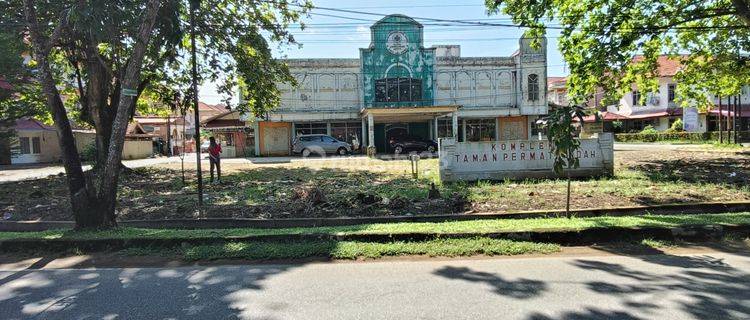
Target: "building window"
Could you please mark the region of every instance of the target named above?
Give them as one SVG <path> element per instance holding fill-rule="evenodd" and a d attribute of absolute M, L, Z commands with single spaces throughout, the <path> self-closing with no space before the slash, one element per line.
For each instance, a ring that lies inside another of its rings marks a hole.
<path fill-rule="evenodd" d="M 33 138 L 25 137 L 19 137 L 20 151 L 21 154 L 41 154 L 41 141 L 39 137 L 31 137 Z"/>
<path fill-rule="evenodd" d="M 531 101 L 538 101 L 540 92 L 539 91 L 539 80 L 537 75 L 535 74 L 532 74 L 528 75 L 528 100 Z"/>
<path fill-rule="evenodd" d="M 634 106 L 639 105 L 640 105 L 641 95 L 641 93 L 637 90 L 633 90 L 632 93 L 632 103 Z"/>
<path fill-rule="evenodd" d="M 675 96 L 676 84 L 668 84 L 668 102 L 670 103 L 674 103 L 675 101 Z"/>
<path fill-rule="evenodd" d="M 319 134 L 327 134 L 327 123 L 295 123 L 295 135 Z"/>
<path fill-rule="evenodd" d="M 331 123 L 331 135 L 338 140 L 346 142 L 351 144 L 356 151 L 362 143 L 361 137 L 362 129 L 361 122 L 343 122 L 341 123 Z"/>
<path fill-rule="evenodd" d="M 453 136 L 453 131 L 452 118 L 441 118 L 443 119 L 438 119 L 438 128 L 437 133 L 438 131 L 437 137 L 440 138 L 452 138 Z"/>
<path fill-rule="evenodd" d="M 411 78 L 399 77 L 397 78 L 391 78 L 379 79 L 375 81 L 375 96 L 376 102 L 419 102 L 422 98 L 422 83 L 421 79 Z"/>
<path fill-rule="evenodd" d="M 541 132 L 541 136 L 546 136 L 546 130 L 541 119 L 541 118 L 531 121 L 530 125 L 531 129 L 531 133 L 532 139 L 538 137 Z"/>
<path fill-rule="evenodd" d="M 465 121 L 466 135 L 466 141 L 491 141 L 495 140 L 496 126 L 496 119 L 492 118 L 490 119 L 471 119 Z"/>

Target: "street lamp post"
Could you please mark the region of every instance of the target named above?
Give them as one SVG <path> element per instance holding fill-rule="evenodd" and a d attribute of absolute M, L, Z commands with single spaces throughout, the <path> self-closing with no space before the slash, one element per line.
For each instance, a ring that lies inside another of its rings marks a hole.
<path fill-rule="evenodd" d="M 200 122 L 198 100 L 197 71 L 196 45 L 195 36 L 195 10 L 199 9 L 200 0 L 190 0 L 190 26 L 191 48 L 192 72 L 193 104 L 194 110 L 195 134 L 194 138 L 196 142 L 196 155 L 198 199 L 198 206 L 202 208 L 203 202 L 203 186 L 201 166 L 200 133 Z"/>

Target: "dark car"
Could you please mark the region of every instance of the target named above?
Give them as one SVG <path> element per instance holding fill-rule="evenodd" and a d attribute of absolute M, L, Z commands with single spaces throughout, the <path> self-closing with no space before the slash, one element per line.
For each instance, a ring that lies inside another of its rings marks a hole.
<path fill-rule="evenodd" d="M 422 152 L 426 151 L 432 153 L 436 152 L 438 148 L 438 144 L 434 141 L 416 136 L 403 135 L 405 136 L 395 136 L 390 138 L 389 144 L 395 155 L 409 152 Z"/>

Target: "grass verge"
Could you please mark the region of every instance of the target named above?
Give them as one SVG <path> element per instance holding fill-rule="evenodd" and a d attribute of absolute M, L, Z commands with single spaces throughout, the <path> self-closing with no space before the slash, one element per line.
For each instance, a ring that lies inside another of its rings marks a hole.
<path fill-rule="evenodd" d="M 223 244 L 191 246 L 183 248 L 176 252 L 170 249 L 161 249 L 174 254 L 187 261 L 196 261 L 226 259 L 271 260 L 318 258 L 351 260 L 361 258 L 374 259 L 395 256 L 411 256 L 450 257 L 480 255 L 494 256 L 499 255 L 546 254 L 560 251 L 560 246 L 555 244 L 485 238 L 470 238 L 466 239 L 441 239 L 428 241 L 375 243 L 371 242 L 341 241 L 273 242 L 231 242 Z M 128 250 L 128 254 L 140 255 L 147 254 L 162 254 L 162 250 L 156 249 L 156 251 L 140 250 L 141 251 Z"/>
<path fill-rule="evenodd" d="M 423 233 L 439 234 L 444 233 L 479 233 L 502 232 L 521 232 L 550 229 L 580 230 L 592 228 L 611 227 L 676 227 L 692 225 L 728 224 L 741 225 L 750 224 L 750 211 L 739 213 L 629 216 L 616 217 L 554 218 L 522 219 L 503 219 L 460 221 L 433 223 L 407 223 L 373 224 L 331 227 L 266 229 L 239 228 L 235 229 L 214 229 L 190 230 L 125 228 L 103 231 L 54 230 L 39 232 L 0 232 L 0 240 L 25 239 L 58 239 L 81 240 L 108 239 L 173 239 L 226 238 L 271 235 L 295 235 L 302 234 L 347 235 L 390 234 Z"/>

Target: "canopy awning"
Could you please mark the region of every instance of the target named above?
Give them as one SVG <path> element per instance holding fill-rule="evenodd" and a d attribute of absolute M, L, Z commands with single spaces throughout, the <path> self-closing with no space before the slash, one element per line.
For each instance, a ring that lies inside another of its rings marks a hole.
<path fill-rule="evenodd" d="M 457 105 L 448 105 L 444 106 L 425 106 L 403 107 L 393 107 L 365 108 L 361 110 L 362 117 L 368 117 L 371 115 L 375 123 L 390 122 L 399 122 L 422 121 L 431 120 L 437 117 L 447 116 L 458 111 L 461 106 Z"/>

